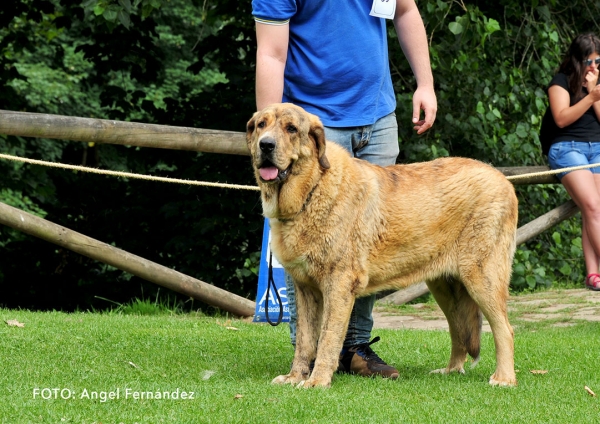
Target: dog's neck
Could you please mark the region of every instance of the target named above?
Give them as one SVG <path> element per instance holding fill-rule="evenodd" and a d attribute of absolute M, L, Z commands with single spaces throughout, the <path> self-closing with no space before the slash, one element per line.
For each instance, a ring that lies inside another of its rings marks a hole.
<path fill-rule="evenodd" d="M 314 192 L 318 188 L 321 176 L 319 171 L 319 175 L 315 176 L 306 195 L 302 196 L 290 196 L 289 193 L 293 193 L 298 191 L 300 185 L 292 185 L 286 186 L 286 184 L 294 184 L 289 181 L 278 186 L 263 187 L 261 195 L 263 211 L 264 216 L 271 219 L 276 219 L 282 222 L 287 222 L 295 220 L 304 212 L 311 202 Z M 280 203 L 283 197 L 290 199 L 284 204 Z M 306 193 L 306 189 L 301 191 Z"/>
<path fill-rule="evenodd" d="M 315 190 L 318 186 L 318 181 L 317 183 L 311 190 L 308 194 L 301 208 L 293 217 L 289 218 L 277 218 L 282 222 L 287 222 L 292 221 L 298 217 L 299 215 L 305 211 L 312 198 L 312 196 Z"/>

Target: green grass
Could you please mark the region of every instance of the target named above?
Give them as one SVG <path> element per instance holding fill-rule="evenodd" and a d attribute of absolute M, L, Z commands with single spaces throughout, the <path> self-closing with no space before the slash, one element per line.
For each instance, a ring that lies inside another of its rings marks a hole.
<path fill-rule="evenodd" d="M 167 313 L 170 314 L 178 314 L 183 312 L 179 305 L 174 301 L 169 298 L 165 299 L 159 299 L 158 294 L 154 301 L 147 298 L 140 299 L 136 297 L 136 298 L 127 303 L 119 303 L 102 297 L 96 296 L 96 298 L 107 301 L 111 307 L 103 311 L 93 311 L 96 312 L 103 312 L 123 314 L 144 315 L 159 315 Z"/>
<path fill-rule="evenodd" d="M 585 385 L 600 394 L 600 329 L 597 323 L 583 323 L 567 328 L 530 327 L 516 330 L 516 364 L 519 386 L 513 389 L 490 387 L 487 382 L 495 367 L 493 340 L 490 334 L 483 334 L 481 363 L 463 375 L 430 375 L 428 371 L 445 366 L 449 353 L 449 335 L 444 331 L 377 330 L 373 333 L 383 338 L 375 347 L 380 355 L 399 369 L 401 376 L 396 382 L 336 374 L 331 389 L 299 389 L 269 384 L 272 378 L 288 371 L 293 354 L 286 324 L 276 327 L 239 321 L 182 314 L 134 315 L 119 313 L 45 313 L 0 309 L 0 422 L 5 423 L 377 423 L 593 423 L 600 422 L 600 401 L 583 390 Z M 193 392 L 193 399 L 165 399 L 143 400 L 125 397 L 127 388 L 132 392 Z M 91 399 L 94 391 L 100 396 L 119 389 L 120 399 Z M 59 389 L 58 396 L 46 400 L 42 398 L 42 389 Z M 24 324 L 23 328 L 8 326 L 5 321 L 15 319 Z M 547 370 L 548 374 L 534 375 L 530 370 Z"/>

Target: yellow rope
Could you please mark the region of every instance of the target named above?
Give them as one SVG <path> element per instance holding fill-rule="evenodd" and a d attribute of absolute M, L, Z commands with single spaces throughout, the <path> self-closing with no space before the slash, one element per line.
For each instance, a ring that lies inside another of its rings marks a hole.
<path fill-rule="evenodd" d="M 592 168 L 600 166 L 600 162 L 599 164 L 594 164 L 577 166 L 573 167 L 563 168 L 555 170 L 538 172 L 536 173 L 523 174 L 519 175 L 509 176 L 505 177 L 509 180 L 514 180 L 531 177 L 536 176 L 549 175 L 558 174 L 564 172 L 568 172 L 572 171 Z"/>
<path fill-rule="evenodd" d="M 79 171 L 98 174 L 155 181 L 190 185 L 239 189 L 260 191 L 260 188 L 256 186 L 250 186 L 222 183 L 215 183 L 199 181 L 178 179 L 123 172 L 106 170 L 88 167 L 64 164 L 44 161 L 3 154 L 0 154 L 0 158 L 9 160 L 16 161 L 38 165 Z M 551 175 L 578 170 L 592 168 L 600 166 L 600 164 L 592 164 L 590 165 L 585 165 L 527 174 L 509 176 L 505 177 L 510 181 L 519 179 L 545 175 Z"/>
<path fill-rule="evenodd" d="M 38 165 L 54 167 L 91 173 L 121 177 L 132 178 L 182 184 L 214 187 L 240 189 L 260 191 L 259 187 L 220 183 L 216 183 L 178 179 L 163 177 L 151 176 L 139 174 L 106 170 L 88 167 L 56 163 L 25 158 L 4 154 L 0 154 L 0 158 L 28 163 Z"/>

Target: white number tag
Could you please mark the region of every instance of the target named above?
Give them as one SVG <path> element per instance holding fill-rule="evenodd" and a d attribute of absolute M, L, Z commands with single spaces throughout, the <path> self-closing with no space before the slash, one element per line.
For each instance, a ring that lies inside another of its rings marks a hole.
<path fill-rule="evenodd" d="M 388 19 L 393 19 L 395 14 L 396 0 L 373 0 L 372 8 L 370 14 L 371 16 L 383 18 Z"/>

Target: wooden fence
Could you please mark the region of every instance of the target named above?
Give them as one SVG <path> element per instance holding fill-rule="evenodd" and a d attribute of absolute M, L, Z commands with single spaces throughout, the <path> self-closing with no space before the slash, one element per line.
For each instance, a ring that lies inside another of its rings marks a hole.
<path fill-rule="evenodd" d="M 55 115 L 0 110 L 0 134 L 27 137 L 47 138 L 98 143 L 239 155 L 249 155 L 245 139 L 245 133 L 158 125 Z M 0 202 L 0 223 L 118 268 L 142 278 L 222 309 L 238 316 L 253 316 L 256 303 L 206 283 L 88 237 Z M 517 244 L 525 242 L 558 223 L 576 214 L 579 210 L 573 202 L 569 201 L 518 229 Z M 388 302 L 404 303 L 428 292 L 425 282 L 406 288 L 381 299 Z M 546 166 L 497 168 L 507 176 L 513 176 L 548 171 Z M 514 180 L 514 185 L 531 184 L 551 184 L 559 182 L 553 175 L 538 175 Z"/>

